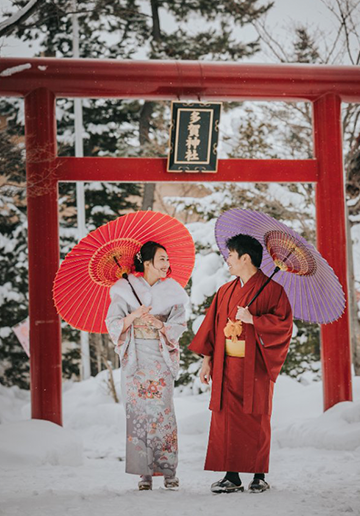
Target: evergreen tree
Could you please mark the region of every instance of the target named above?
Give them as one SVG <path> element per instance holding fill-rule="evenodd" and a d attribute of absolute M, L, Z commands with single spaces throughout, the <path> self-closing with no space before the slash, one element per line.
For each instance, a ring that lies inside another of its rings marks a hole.
<path fill-rule="evenodd" d="M 193 325 L 197 327 L 210 305 L 216 290 L 224 283 L 231 280 L 227 267 L 216 246 L 214 235 L 214 221 L 226 210 L 237 207 L 264 212 L 299 231 L 310 241 L 314 241 L 314 222 L 312 214 L 314 198 L 309 197 L 308 189 L 295 187 L 295 191 L 290 193 L 284 185 L 273 185 L 272 189 L 265 184 L 239 184 L 235 183 L 215 184 L 207 184 L 209 194 L 201 199 L 192 199 L 174 198 L 170 201 L 179 211 L 192 210 L 205 222 L 205 229 L 198 231 L 199 222 L 187 225 L 196 243 L 197 258 L 191 284 L 192 312 L 187 330 L 180 340 L 182 361 L 178 385 L 192 384 L 201 366 L 201 360 L 187 349 L 194 335 Z M 318 373 L 320 353 L 319 340 L 319 325 L 296 321 L 295 330 L 286 361 L 282 373 L 301 380 L 302 375 L 309 371 Z M 265 144 L 260 138 L 252 149 L 254 153 Z M 248 134 L 246 141 L 251 142 L 255 140 Z M 246 123 L 243 128 L 248 133 L 250 126 Z M 206 285 L 202 282 L 206 274 Z M 240 133 L 239 140 L 243 140 Z"/>
<path fill-rule="evenodd" d="M 295 63 L 319 63 L 321 60 L 320 54 L 314 39 L 308 32 L 305 27 L 301 26 L 295 29 L 295 40 L 293 44 L 293 57 Z"/>
<path fill-rule="evenodd" d="M 153 59 L 188 59 L 237 60 L 252 55 L 260 48 L 257 41 L 244 43 L 234 36 L 240 28 L 257 20 L 271 8 L 272 3 L 262 4 L 257 0 L 249 0 L 237 3 L 232 0 L 179 2 L 175 0 L 152 0 L 141 2 L 129 0 L 113 3 L 106 0 L 69 2 L 65 0 L 50 1 L 46 0 L 33 16 L 33 24 L 26 22 L 17 27 L 17 36 L 27 41 L 42 41 L 42 54 L 46 56 L 72 57 L 71 14 L 75 7 L 79 14 L 80 36 L 80 57 L 102 58 L 130 58 L 140 55 Z M 148 155 L 156 128 L 154 121 L 158 115 L 158 104 L 153 102 L 138 103 L 132 104 L 138 106 L 137 114 L 139 125 L 139 139 L 136 148 L 124 134 L 120 139 L 122 150 L 132 148 L 134 155 Z M 126 103 L 115 101 L 118 113 L 112 113 L 110 101 L 92 100 L 90 113 L 100 110 L 97 123 L 106 124 L 102 115 L 104 109 L 108 118 L 119 124 L 121 116 L 126 117 L 128 108 Z M 154 197 L 154 185 L 146 184 L 144 194 L 142 209 L 152 208 Z M 84 112 L 84 124 L 88 131 L 93 120 Z M 89 149 L 110 149 L 109 142 L 101 147 L 93 146 Z M 26 4 L 26 0 L 19 0 L 16 5 L 21 8 Z"/>
<path fill-rule="evenodd" d="M 21 151 L 6 130 L 1 130 L 0 135 L 0 148 L 5 151 L 1 153 L 0 162 L 0 177 L 1 185 L 0 208 L 0 317 L 1 324 L 0 335 L 0 373 L 1 383 L 8 385 L 16 384 L 21 388 L 27 387 L 29 379 L 29 359 L 11 328 L 28 316 L 27 273 L 28 268 L 27 257 L 27 230 L 26 205 L 23 186 L 25 181 L 24 164 Z"/>
<path fill-rule="evenodd" d="M 263 22 L 255 24 L 263 44 L 279 62 L 343 65 L 359 65 L 360 55 L 358 51 L 359 29 L 359 11 L 355 9 L 351 2 L 334 0 L 329 0 L 325 4 L 334 23 L 334 30 L 323 34 L 305 26 L 298 26 L 288 34 L 289 44 L 285 41 L 281 46 L 276 44 L 273 35 Z M 360 105 L 347 103 L 342 106 L 343 145 L 347 202 L 347 224 L 349 268 L 349 308 L 351 324 L 351 341 L 355 374 L 360 375 L 360 322 L 356 304 L 355 293 L 359 278 L 355 279 L 353 267 L 353 244 L 357 241 L 352 236 L 352 227 L 358 224 L 359 204 L 358 200 L 360 180 L 359 165 Z M 312 111 L 310 103 L 292 103 L 279 106 L 262 104 L 261 108 L 263 113 L 261 120 L 265 118 L 283 129 L 277 136 L 278 146 L 292 151 L 294 157 L 304 159 L 313 157 Z M 311 199 L 313 195 L 313 185 L 301 185 L 306 188 Z M 297 189 L 296 185 L 292 185 L 292 189 Z"/>
<path fill-rule="evenodd" d="M 192 59 L 237 60 L 255 53 L 260 48 L 257 41 L 242 43 L 238 37 L 238 29 L 262 16 L 272 5 L 253 0 L 237 3 L 230 0 L 204 2 L 200 0 L 189 2 L 154 0 L 143 2 L 128 0 L 117 2 L 102 0 L 70 2 L 66 0 L 45 0 L 30 18 L 18 24 L 15 35 L 31 45 L 35 42 L 40 45 L 40 55 L 46 57 L 72 57 L 72 32 L 71 17 L 74 10 L 78 12 L 80 31 L 80 56 L 84 58 L 105 59 L 130 59 L 141 56 L 153 59 Z M 104 99 L 87 99 L 83 101 L 84 125 L 84 156 L 120 156 L 165 155 L 168 130 L 166 126 L 169 118 L 169 105 L 165 103 Z M 132 200 L 142 192 L 138 185 L 124 184 L 106 184 L 102 182 L 86 184 L 86 211 L 88 230 L 92 229 L 118 216 L 127 209 L 136 209 L 137 204 Z M 76 241 L 75 220 L 75 189 L 72 183 L 60 184 L 61 243 L 62 257 L 68 252 Z M 60 98 L 57 102 L 57 115 L 59 155 L 70 156 L 74 154 L 74 126 L 73 101 Z M 0 100 L 0 109 L 9 121 L 9 134 L 18 137 L 23 134 L 23 101 Z M 144 208 L 152 207 L 154 187 L 148 184 L 144 193 Z M 15 287 L 27 301 L 27 285 L 24 277 Z M 76 340 L 76 332 L 67 328 L 66 337 Z M 17 9 L 24 7 L 26 0 L 19 0 L 13 3 Z M 13 314 L 17 323 L 22 315 L 14 310 Z M 3 360 L 12 360 L 4 350 Z M 25 235 L 21 243 L 26 254 Z M 20 229 L 20 220 L 12 230 Z M 71 364 L 67 364 L 66 369 L 71 374 Z M 4 267 L 4 279 L 8 275 Z"/>

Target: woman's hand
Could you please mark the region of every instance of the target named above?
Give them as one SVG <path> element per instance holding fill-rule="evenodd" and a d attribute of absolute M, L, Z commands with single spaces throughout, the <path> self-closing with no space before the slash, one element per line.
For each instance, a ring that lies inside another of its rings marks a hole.
<path fill-rule="evenodd" d="M 123 331 L 124 332 L 131 326 L 136 318 L 140 318 L 145 316 L 143 315 L 146 314 L 150 311 L 152 307 L 148 307 L 141 305 L 141 306 L 126 316 L 123 321 L 124 322 Z"/>
<path fill-rule="evenodd" d="M 211 375 L 211 367 L 210 363 L 211 361 L 211 357 L 209 356 L 204 356 L 204 357 L 202 365 L 200 372 L 200 379 L 201 383 L 209 385 L 208 384 L 210 383 Z"/>
<path fill-rule="evenodd" d="M 143 305 L 140 306 L 140 307 L 133 311 L 130 315 L 133 316 L 134 319 L 137 318 L 143 317 L 144 315 L 148 314 L 152 307 L 151 306 L 147 307 Z"/>
<path fill-rule="evenodd" d="M 145 313 L 142 317 L 143 320 L 145 321 L 153 327 L 159 330 L 160 330 L 164 327 L 164 323 L 158 319 L 153 315 L 149 313 Z"/>

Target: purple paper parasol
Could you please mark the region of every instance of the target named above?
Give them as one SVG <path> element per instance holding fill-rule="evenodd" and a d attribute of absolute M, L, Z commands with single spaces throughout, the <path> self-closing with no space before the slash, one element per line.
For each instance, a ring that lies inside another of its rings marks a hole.
<path fill-rule="evenodd" d="M 269 277 L 277 266 L 280 270 L 275 275 L 273 279 L 284 287 L 292 307 L 294 318 L 324 324 L 337 320 L 344 313 L 345 303 L 345 296 L 341 285 L 333 270 L 316 249 L 301 236 L 293 230 L 282 223 L 265 214 L 241 209 L 232 209 L 223 213 L 216 222 L 215 233 L 216 241 L 223 256 L 226 260 L 229 252 L 226 246 L 226 242 L 229 238 L 238 234 L 246 234 L 255 238 L 263 245 L 263 257 L 260 269 Z"/>

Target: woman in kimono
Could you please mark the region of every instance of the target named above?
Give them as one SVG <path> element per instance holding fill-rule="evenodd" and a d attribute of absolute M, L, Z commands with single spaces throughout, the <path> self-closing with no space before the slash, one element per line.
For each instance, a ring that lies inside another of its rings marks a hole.
<path fill-rule="evenodd" d="M 174 380 L 179 369 L 179 339 L 186 328 L 185 315 L 185 305 L 189 299 L 184 289 L 173 279 L 168 277 L 171 272 L 168 256 L 165 247 L 149 240 L 134 257 L 135 272 L 144 274 L 137 276 L 129 274 L 128 279 L 143 304 L 140 306 L 127 280 L 119 279 L 110 290 L 111 301 L 106 320 L 106 324 L 111 338 L 120 357 L 122 372 L 121 387 L 126 413 L 126 473 L 140 475 L 139 490 L 152 490 L 152 476 L 164 476 L 164 484 L 166 488 L 176 488 L 180 485 L 176 473 L 178 460 L 177 429 L 173 403 Z"/>

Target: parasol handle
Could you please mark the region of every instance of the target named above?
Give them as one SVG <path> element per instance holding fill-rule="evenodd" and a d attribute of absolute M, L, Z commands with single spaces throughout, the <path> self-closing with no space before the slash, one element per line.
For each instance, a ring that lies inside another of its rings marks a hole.
<path fill-rule="evenodd" d="M 122 276 L 128 283 L 129 284 L 132 291 L 140 306 L 142 306 L 142 303 L 135 290 L 128 278 L 128 274 L 127 273 L 123 273 Z M 121 267 L 116 257 L 117 256 L 113 256 L 114 260 L 120 269 L 121 269 Z"/>
<path fill-rule="evenodd" d="M 273 272 L 266 282 L 264 284 L 259 290 L 247 306 L 247 308 L 253 303 L 262 291 L 265 288 L 272 278 L 280 269 L 278 266 L 276 266 Z M 290 251 L 287 256 L 283 259 L 283 263 L 290 257 L 293 252 L 295 248 L 296 247 L 294 247 L 290 249 Z"/>
<path fill-rule="evenodd" d="M 272 278 L 280 269 L 279 267 L 275 267 L 275 268 L 272 274 L 271 275 L 251 300 L 248 304 L 247 307 L 248 308 L 257 298 L 263 290 L 268 284 Z"/>
<path fill-rule="evenodd" d="M 142 306 L 142 303 L 130 281 L 129 281 L 127 273 L 123 273 L 122 276 L 125 280 L 126 279 L 129 284 L 134 295 L 139 303 L 140 306 Z"/>

